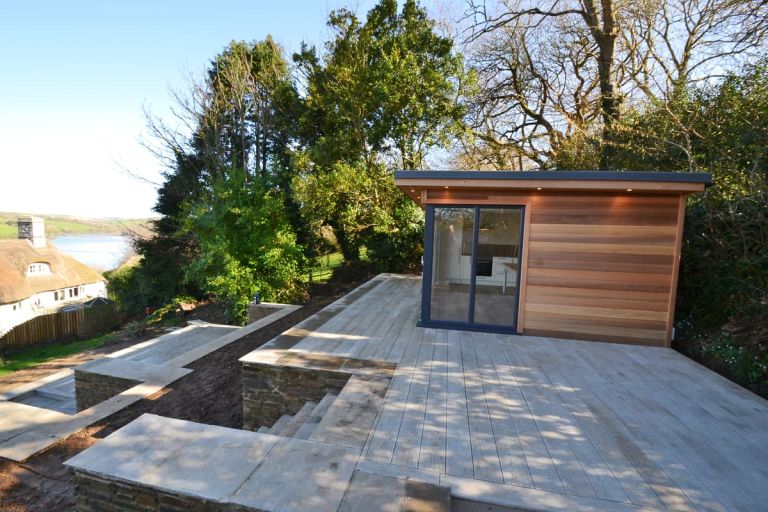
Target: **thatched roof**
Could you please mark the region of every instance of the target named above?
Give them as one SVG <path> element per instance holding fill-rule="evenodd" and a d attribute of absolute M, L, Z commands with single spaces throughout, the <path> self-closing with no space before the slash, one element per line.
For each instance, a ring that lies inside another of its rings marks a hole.
<path fill-rule="evenodd" d="M 27 298 L 37 293 L 105 281 L 103 276 L 89 267 L 70 257 L 58 251 L 55 247 L 35 248 L 26 240 L 0 240 L 0 304 L 6 304 L 16 302 Z M 51 274 L 35 275 L 27 277 L 26 273 L 29 265 L 33 263 L 49 263 L 51 270 Z"/>

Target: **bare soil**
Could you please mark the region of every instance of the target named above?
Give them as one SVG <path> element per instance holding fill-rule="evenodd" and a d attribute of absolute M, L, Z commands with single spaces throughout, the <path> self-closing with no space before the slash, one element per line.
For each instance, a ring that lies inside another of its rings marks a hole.
<path fill-rule="evenodd" d="M 242 406 L 240 382 L 240 366 L 238 359 L 324 307 L 371 276 L 363 270 L 351 270 L 346 273 L 342 272 L 326 284 L 314 287 L 311 293 L 313 297 L 302 308 L 270 325 L 216 351 L 190 365 L 194 371 L 166 388 L 65 439 L 21 464 L 0 457 L 0 509 L 4 512 L 59 512 L 75 510 L 75 492 L 71 474 L 62 463 L 93 444 L 98 439 L 104 437 L 145 413 L 149 413 L 207 424 L 236 428 L 242 428 Z"/>

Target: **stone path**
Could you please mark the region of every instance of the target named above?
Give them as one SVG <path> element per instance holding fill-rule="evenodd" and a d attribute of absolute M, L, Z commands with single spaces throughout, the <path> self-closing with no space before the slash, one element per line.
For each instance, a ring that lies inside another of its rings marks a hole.
<path fill-rule="evenodd" d="M 0 394 L 0 456 L 16 461 L 22 461 L 62 439 L 158 391 L 192 371 L 184 367 L 198 359 L 289 314 L 301 306 L 287 306 L 243 328 L 195 322 L 187 327 L 111 354 L 101 359 L 90 361 L 74 369 L 68 369 Z M 74 376 L 79 374 L 97 379 L 95 389 L 105 382 L 104 377 L 127 381 L 131 385 L 112 393 L 108 387 L 104 396 L 79 412 L 75 411 Z"/>

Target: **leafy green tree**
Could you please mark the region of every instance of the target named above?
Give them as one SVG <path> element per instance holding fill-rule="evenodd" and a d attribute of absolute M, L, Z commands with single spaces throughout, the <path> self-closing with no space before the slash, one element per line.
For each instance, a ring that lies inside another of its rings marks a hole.
<path fill-rule="evenodd" d="M 313 161 L 322 165 L 341 160 L 349 162 L 360 159 L 367 164 L 374 163 L 380 156 L 391 156 L 403 170 L 424 168 L 426 152 L 431 148 L 443 146 L 461 129 L 464 110 L 458 99 L 472 82 L 472 76 L 465 73 L 461 56 L 454 49 L 452 39 L 437 34 L 433 22 L 415 0 L 407 0 L 399 13 L 396 0 L 381 0 L 368 14 L 364 24 L 353 13 L 344 9 L 331 12 L 328 23 L 334 35 L 326 45 L 326 53 L 320 57 L 314 47 L 304 47 L 294 58 L 305 78 L 307 87 L 305 134 L 313 150 Z"/>
<path fill-rule="evenodd" d="M 678 348 L 705 359 L 707 363 L 754 390 L 768 396 L 768 347 L 765 343 L 768 321 L 768 156 L 768 59 L 764 58 L 727 77 L 719 84 L 687 87 L 665 103 L 655 102 L 648 108 L 626 114 L 623 122 L 619 157 L 625 167 L 653 170 L 700 171 L 712 173 L 714 184 L 704 194 L 691 196 L 687 210 L 677 300 Z"/>
<path fill-rule="evenodd" d="M 381 0 L 368 14 L 364 23 L 348 10 L 332 11 L 328 23 L 334 34 L 321 56 L 315 48 L 305 47 L 294 58 L 303 77 L 307 91 L 301 131 L 307 149 L 302 171 L 294 181 L 305 217 L 316 225 L 327 224 L 333 228 L 346 259 L 358 260 L 361 248 L 370 242 L 384 248 L 384 238 L 390 237 L 410 261 L 417 260 L 420 244 L 411 233 L 414 223 L 420 227 L 421 212 L 396 189 L 389 166 L 405 169 L 420 169 L 426 165 L 425 158 L 431 148 L 446 146 L 450 138 L 460 131 L 464 110 L 458 99 L 472 81 L 464 72 L 461 56 L 454 50 L 452 40 L 437 34 L 433 23 L 415 0 L 407 0 L 399 12 L 396 0 Z M 395 269 L 394 259 L 387 259 L 380 267 Z M 376 260 L 382 252 L 373 251 L 370 255 Z"/>
<path fill-rule="evenodd" d="M 231 305 L 234 318 L 242 318 L 245 304 L 257 289 L 266 299 L 287 300 L 300 296 L 298 271 L 303 265 L 303 256 L 293 254 L 298 247 L 295 233 L 304 226 L 291 190 L 293 169 L 292 148 L 296 135 L 298 97 L 288 65 L 279 46 L 268 36 L 263 42 L 233 42 L 213 59 L 204 80 L 192 85 L 186 96 L 178 95 L 179 125 L 190 127 L 192 135 L 172 131 L 163 121 L 151 119 L 149 124 L 160 142 L 168 167 L 155 210 L 163 216 L 155 222 L 156 236 L 138 244 L 143 260 L 134 273 L 148 306 L 160 306 L 179 294 L 214 295 Z"/>
<path fill-rule="evenodd" d="M 246 306 L 257 291 L 267 300 L 291 302 L 303 298 L 305 293 L 301 281 L 305 260 L 284 210 L 282 199 L 257 182 L 246 184 L 244 170 L 234 167 L 212 184 L 211 189 L 189 207 L 184 227 L 195 236 L 199 245 L 199 256 L 186 267 L 186 280 L 197 284 L 205 292 L 228 304 L 233 317 L 241 321 L 245 319 Z"/>

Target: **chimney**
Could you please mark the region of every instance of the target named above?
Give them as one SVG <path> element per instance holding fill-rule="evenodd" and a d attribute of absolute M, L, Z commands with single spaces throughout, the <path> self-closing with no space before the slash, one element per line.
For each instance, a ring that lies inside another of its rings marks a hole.
<path fill-rule="evenodd" d="M 37 217 L 19 217 L 17 222 L 18 226 L 18 239 L 27 239 L 34 248 L 45 248 L 46 246 L 45 227 L 43 218 Z"/>

